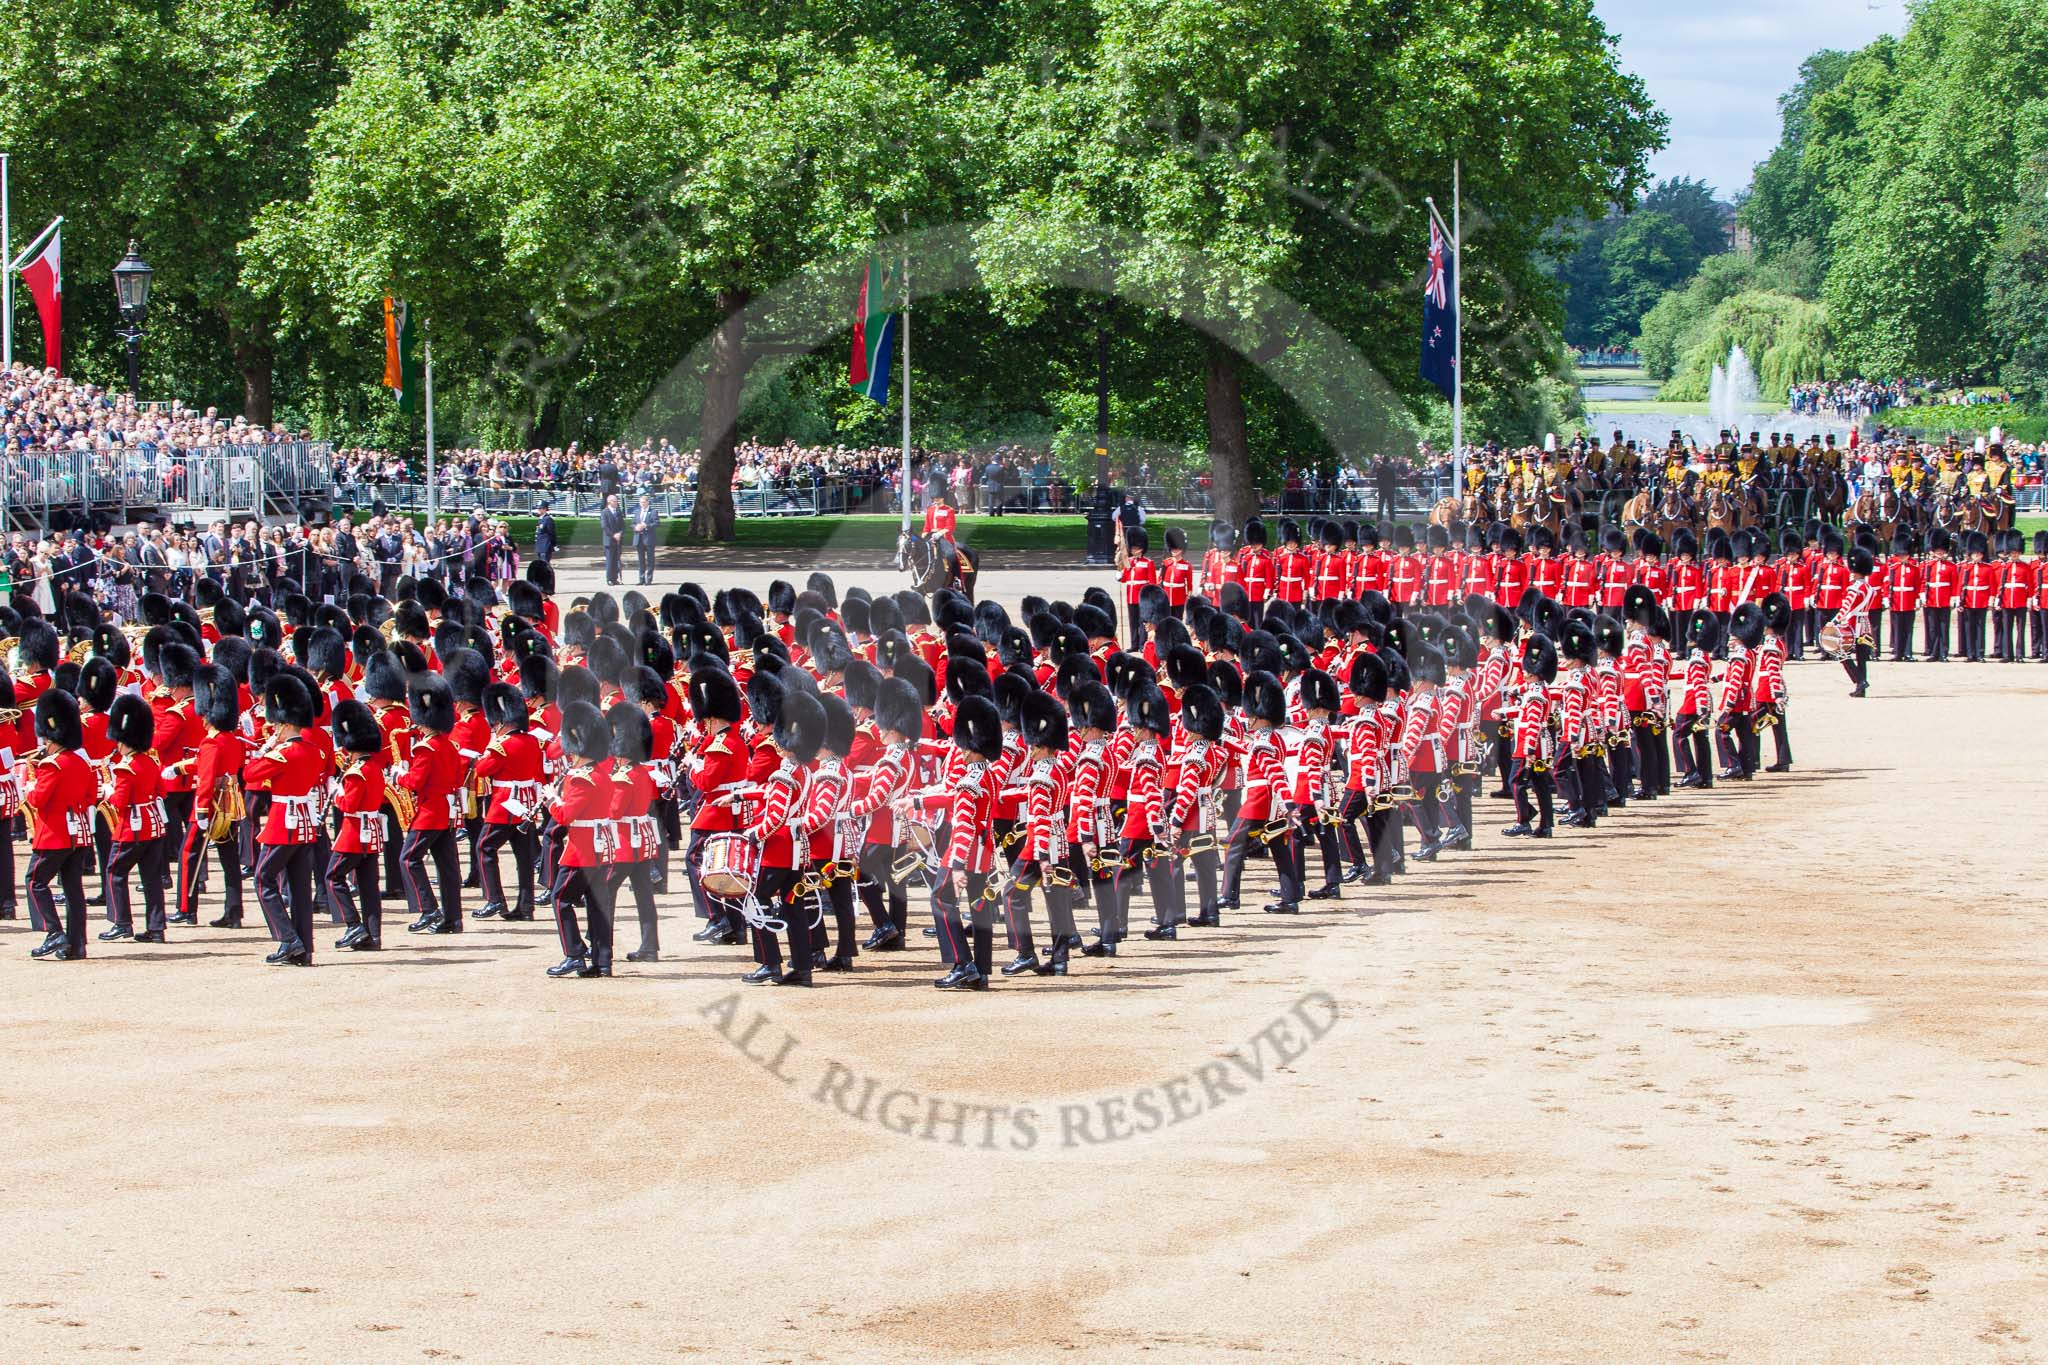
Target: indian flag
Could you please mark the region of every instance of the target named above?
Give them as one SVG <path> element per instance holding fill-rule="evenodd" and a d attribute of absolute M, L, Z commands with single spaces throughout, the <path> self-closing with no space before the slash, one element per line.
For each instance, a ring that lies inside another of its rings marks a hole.
<path fill-rule="evenodd" d="M 878 257 L 871 260 L 862 273 L 854 315 L 849 385 L 879 404 L 887 404 L 897 318 L 886 306 L 898 291 L 898 272 Z"/>
<path fill-rule="evenodd" d="M 387 296 L 384 300 L 385 365 L 382 384 L 396 393 L 400 410 L 409 414 L 416 411 L 419 370 L 416 354 L 417 332 L 407 304 Z"/>

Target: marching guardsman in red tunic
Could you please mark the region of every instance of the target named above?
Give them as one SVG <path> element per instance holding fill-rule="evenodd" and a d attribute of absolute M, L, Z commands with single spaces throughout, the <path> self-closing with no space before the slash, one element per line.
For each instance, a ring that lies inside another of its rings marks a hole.
<path fill-rule="evenodd" d="M 652 770 L 653 729 L 650 718 L 638 704 L 622 697 L 605 713 L 611 734 L 611 769 L 609 777 L 614 827 L 607 869 L 607 903 L 616 910 L 624 886 L 632 885 L 640 928 L 640 946 L 627 956 L 632 963 L 659 961 L 659 927 L 651 872 L 661 849 L 658 823 L 651 813 L 657 790 Z M 608 966 L 611 959 L 608 951 L 603 958 Z"/>
<path fill-rule="evenodd" d="M 1998 566 L 1988 561 L 1989 543 L 1985 533 L 1971 530 L 1964 537 L 1965 562 L 1962 568 L 1962 610 L 1959 646 L 1969 662 L 1982 662 L 1986 652 L 1986 619 L 1988 611 L 1996 604 L 2000 575 Z"/>
<path fill-rule="evenodd" d="M 244 840 L 254 849 L 253 830 L 231 828 L 223 841 L 211 842 L 209 832 L 216 810 L 224 804 L 246 806 L 242 788 L 242 771 L 252 747 L 244 732 L 242 686 L 229 670 L 217 664 L 205 664 L 194 672 L 194 706 L 205 727 L 205 735 L 192 756 L 194 810 L 180 854 L 179 907 L 173 923 L 196 919 L 196 897 L 203 891 L 209 844 L 219 862 L 224 881 L 223 914 L 208 925 L 215 928 L 242 928 L 244 913 Z"/>
<path fill-rule="evenodd" d="M 739 829 L 735 796 L 746 781 L 749 756 L 738 726 L 744 714 L 739 689 L 730 674 L 717 665 L 700 659 L 691 672 L 688 685 L 689 709 L 700 732 L 684 766 L 694 802 L 690 838 L 685 857 L 686 873 L 697 915 L 708 923 L 693 936 L 697 942 L 729 944 L 738 942 L 743 921 L 738 906 L 708 895 L 701 883 L 702 848 L 707 836 Z"/>
<path fill-rule="evenodd" d="M 1114 831 L 1110 824 L 1110 748 L 1117 726 L 1116 702 L 1106 686 L 1090 679 L 1072 688 L 1068 695 L 1070 747 L 1077 744 L 1068 811 L 1068 843 L 1078 860 L 1076 876 L 1093 884 L 1098 910 L 1098 939 L 1104 955 L 1115 956 L 1115 939 L 1110 934 L 1107 881 L 1095 867 Z"/>
<path fill-rule="evenodd" d="M 1287 886 L 1306 887 L 1308 840 L 1315 839 L 1321 846 L 1325 884 L 1305 894 L 1307 899 L 1335 899 L 1339 895 L 1342 873 L 1335 828 L 1327 816 L 1340 816 L 1340 801 L 1333 801 L 1329 769 L 1330 725 L 1341 714 L 1342 700 L 1334 679 L 1320 670 L 1308 669 L 1300 677 L 1300 703 L 1303 714 L 1303 730 L 1289 759 L 1292 770 L 1276 814 L 1291 809 L 1293 825 L 1279 843 L 1289 867 L 1282 875 L 1281 902 L 1264 908 L 1273 913 L 1293 913 L 1297 898 L 1286 895 Z"/>
<path fill-rule="evenodd" d="M 1307 601 L 1312 564 L 1303 544 L 1301 529 L 1293 519 L 1287 518 L 1279 522 L 1280 549 L 1273 555 L 1274 573 L 1274 598 L 1280 602 L 1297 606 Z"/>
<path fill-rule="evenodd" d="M 927 809 L 946 809 L 945 846 L 940 862 L 941 883 L 934 890 L 932 905 L 943 957 L 950 969 L 933 984 L 943 990 L 987 990 L 993 971 L 993 906 L 983 895 L 995 864 L 993 804 L 998 779 L 993 770 L 1004 754 L 1000 712 L 992 699 L 983 695 L 961 696 L 953 717 L 952 744 L 963 760 L 958 778 L 923 797 Z M 963 918 L 963 905 L 972 922 Z"/>
<path fill-rule="evenodd" d="M 1185 739 L 1175 757 L 1177 781 L 1167 796 L 1166 827 L 1173 832 L 1175 856 L 1186 858 L 1195 873 L 1198 913 L 1191 917 L 1179 906 L 1178 922 L 1200 927 L 1220 926 L 1218 895 L 1219 847 L 1216 840 L 1214 804 L 1217 784 L 1229 757 L 1221 742 L 1226 721 L 1222 702 L 1214 689 L 1205 683 L 1188 686 L 1181 695 L 1180 720 Z M 1177 866 L 1173 872 L 1177 903 L 1186 895 Z"/>
<path fill-rule="evenodd" d="M 1319 605 L 1345 599 L 1349 596 L 1353 570 L 1353 556 L 1343 548 L 1343 530 L 1339 523 L 1325 519 L 1320 526 L 1321 555 L 1317 561 L 1310 599 Z"/>
<path fill-rule="evenodd" d="M 264 747 L 246 761 L 243 778 L 250 790 L 268 792 L 270 801 L 258 842 L 260 850 L 255 871 L 257 899 L 279 948 L 265 959 L 272 964 L 311 965 L 313 940 L 312 856 L 321 828 L 321 804 L 329 774 L 317 748 L 301 734 L 317 719 L 317 702 L 304 674 L 291 670 L 279 672 L 265 685 L 264 716 L 268 730 Z"/>
<path fill-rule="evenodd" d="M 799 891 L 800 880 L 808 865 L 808 841 L 800 849 L 791 821 L 801 812 L 806 780 L 805 768 L 815 760 L 824 740 L 824 711 L 818 699 L 804 690 L 787 690 L 771 675 L 759 674 L 749 683 L 748 699 L 756 724 L 770 725 L 759 750 L 774 766 L 747 797 L 751 818 L 744 833 L 761 849 L 756 894 L 762 917 L 751 925 L 757 968 L 743 979 L 751 984 L 812 985 L 811 918 L 814 907 Z M 778 929 L 787 935 L 791 961 L 785 975 L 776 934 Z"/>
<path fill-rule="evenodd" d="M 819 699 L 825 717 L 822 747 L 807 776 L 801 822 L 808 839 L 811 877 L 822 886 L 822 900 L 829 902 L 833 911 L 836 942 L 828 946 L 822 920 L 822 903 L 812 934 L 812 963 L 816 970 L 850 971 L 858 950 L 855 943 L 854 895 L 856 836 L 842 828 L 842 817 L 847 808 L 851 775 L 848 763 L 855 742 L 856 722 L 853 709 L 844 697 L 825 692 Z"/>
<path fill-rule="evenodd" d="M 462 815 L 461 791 L 469 770 L 451 737 L 456 721 L 454 693 L 439 674 L 423 674 L 408 687 L 408 704 L 414 735 L 410 758 L 397 784 L 413 795 L 414 807 L 401 850 L 400 865 L 409 907 L 416 914 L 408 932 L 450 934 L 463 932 L 460 865 L 455 832 Z M 437 899 L 432 881 L 438 875 L 441 896 Z"/>
<path fill-rule="evenodd" d="M 468 870 L 463 879 L 463 887 L 480 886 L 481 840 L 489 794 L 473 771 L 490 740 L 490 728 L 482 712 L 482 695 L 491 680 L 491 666 L 479 651 L 463 646 L 454 646 L 442 651 L 442 674 L 454 697 L 456 720 L 448 735 L 463 765 L 460 836 L 469 849 Z"/>
<path fill-rule="evenodd" d="M 1753 775 L 1741 736 L 1752 727 L 1751 714 L 1755 708 L 1757 655 L 1764 633 L 1763 614 L 1756 604 L 1743 602 L 1735 608 L 1730 617 L 1727 664 L 1724 672 L 1717 732 L 1724 769 L 1719 775 L 1722 780 L 1749 780 Z"/>
<path fill-rule="evenodd" d="M 1121 535 L 1117 556 L 1119 580 L 1122 585 L 1128 623 L 1127 646 L 1133 650 L 1140 648 L 1144 637 L 1139 610 L 1140 599 L 1144 589 L 1157 583 L 1157 569 L 1148 554 L 1149 540 L 1142 527 L 1119 524 Z"/>
<path fill-rule="evenodd" d="M 193 750 L 205 739 L 205 729 L 192 700 L 193 675 L 200 662 L 197 652 L 172 638 L 155 648 L 156 667 L 152 670 L 160 685 L 147 697 L 153 713 L 154 737 L 153 753 L 159 762 L 162 788 L 172 845 L 182 848 L 194 805 L 192 765 Z M 185 925 L 196 924 L 196 914 L 189 921 L 182 912 L 171 922 Z M 152 651 L 145 640 L 145 664 Z M 151 636 L 164 627 L 153 628 Z"/>
<path fill-rule="evenodd" d="M 1517 663 L 1523 682 L 1504 698 L 1503 714 L 1511 717 L 1510 732 L 1514 766 L 1510 781 L 1516 807 L 1517 823 L 1502 830 L 1503 836 L 1552 838 L 1554 824 L 1551 769 L 1557 756 L 1550 727 L 1550 687 L 1557 675 L 1557 653 L 1547 636 L 1537 631 L 1524 640 Z"/>
<path fill-rule="evenodd" d="M 335 948 L 352 951 L 376 951 L 381 948 L 382 902 L 378 862 L 386 832 L 383 816 L 386 780 L 386 744 L 376 717 L 366 704 L 351 699 L 336 703 L 330 720 L 338 763 L 338 789 L 333 806 L 339 820 L 324 880 L 330 910 L 339 916 L 346 927 Z"/>
<path fill-rule="evenodd" d="M 1788 658 L 1795 660 L 1804 659 L 1804 644 L 1808 637 L 1814 584 L 1812 563 L 1805 554 L 1805 541 L 1798 531 L 1787 529 L 1780 538 L 1781 557 L 1776 567 L 1781 590 L 1786 596 L 1791 612 L 1791 620 L 1786 639 Z"/>
<path fill-rule="evenodd" d="M 1750 767 L 1755 768 L 1759 758 L 1761 728 L 1771 728 L 1774 737 L 1775 761 L 1764 771 L 1787 772 L 1792 764 L 1788 725 L 1788 699 L 1783 670 L 1787 655 L 1786 638 L 1795 616 L 1788 597 L 1782 591 L 1768 595 L 1760 605 L 1763 614 L 1765 633 L 1757 655 L 1750 744 L 1751 748 Z"/>
<path fill-rule="evenodd" d="M 1451 630 L 1441 638 L 1445 677 L 1437 693 L 1437 740 L 1442 752 L 1453 805 L 1444 817 L 1445 824 L 1438 847 L 1469 851 L 1473 818 L 1472 807 L 1479 781 L 1473 737 L 1477 728 L 1473 700 L 1474 679 L 1471 671 L 1478 665 L 1478 644 L 1472 635 L 1463 630 Z"/>
<path fill-rule="evenodd" d="M 1020 726 L 1026 749 L 1018 776 L 1026 794 L 1020 855 L 1013 867 L 1013 885 L 1004 900 L 1004 910 L 1017 957 L 1002 970 L 1009 977 L 1028 971 L 1041 975 L 1065 975 L 1070 951 L 1082 942 L 1071 909 L 1075 878 L 1067 858 L 1066 834 L 1069 782 L 1075 763 L 1069 752 L 1068 717 L 1056 698 L 1041 691 L 1025 697 L 1020 708 Z M 1044 889 L 1051 941 L 1047 957 L 1040 959 L 1031 929 L 1030 898 L 1033 888 Z"/>
<path fill-rule="evenodd" d="M 87 909 L 83 878 L 92 858 L 92 814 L 98 786 L 89 763 L 80 751 L 83 736 L 77 701 L 68 691 L 48 690 L 37 697 L 33 709 L 35 735 L 42 747 L 30 763 L 22 807 L 31 831 L 31 855 L 27 875 L 27 890 L 32 926 L 45 932 L 45 941 L 31 952 L 32 957 L 59 960 L 84 959 Z M 59 919 L 50 887 L 53 880 L 62 887 L 65 915 Z"/>
<path fill-rule="evenodd" d="M 369 657 L 364 667 L 363 692 L 385 738 L 386 775 L 395 782 L 403 774 L 410 760 L 414 734 L 407 705 L 407 680 L 405 670 L 395 654 L 385 650 Z M 386 828 L 383 850 L 383 887 L 395 894 L 402 889 L 401 853 L 406 832 L 394 808 L 385 806 Z"/>
<path fill-rule="evenodd" d="M 1859 546 L 1851 550 L 1847 558 L 1849 581 L 1832 623 L 1851 652 L 1841 662 L 1855 685 L 1850 695 L 1855 698 L 1867 696 L 1868 662 L 1876 649 L 1870 613 L 1880 591 L 1873 580 L 1875 563 L 1869 551 Z M 1981 651 L 1982 641 L 1980 619 L 1976 644 Z M 1971 533 L 1981 541 L 1981 533 Z"/>
<path fill-rule="evenodd" d="M 1205 553 L 1201 575 L 1203 592 L 1212 602 L 1218 600 L 1225 584 L 1241 584 L 1241 566 L 1235 551 L 1235 532 L 1226 522 L 1212 521 L 1209 532 L 1210 547 Z"/>
<path fill-rule="evenodd" d="M 1271 913 L 1296 913 L 1302 890 L 1285 847 L 1293 832 L 1277 828 L 1288 819 L 1284 766 L 1285 753 L 1278 729 L 1286 723 L 1286 697 L 1280 681 L 1270 673 L 1255 670 L 1243 676 L 1243 710 L 1249 724 L 1246 739 L 1246 775 L 1242 798 L 1225 853 L 1224 902 L 1237 900 L 1243 865 L 1255 841 L 1274 862 L 1280 878 L 1276 901 L 1265 907 Z"/>
<path fill-rule="evenodd" d="M 474 766 L 475 776 L 489 788 L 480 841 L 480 883 L 485 902 L 474 917 L 526 921 L 535 918 L 535 890 L 539 853 L 533 822 L 541 800 L 543 760 L 540 742 L 529 732 L 530 720 L 527 701 L 519 688 L 494 682 L 482 691 L 480 713 L 491 734 Z M 507 905 L 499 854 L 510 844 L 519 885 L 516 903 Z"/>
<path fill-rule="evenodd" d="M 131 693 L 117 696 L 108 717 L 108 735 L 118 751 L 109 768 L 103 801 L 112 807 L 111 852 L 107 868 L 108 928 L 98 936 L 102 941 L 129 940 L 159 944 L 165 941 L 166 914 L 163 894 L 165 821 L 158 766 L 152 752 L 155 721 L 147 704 Z M 144 932 L 134 933 L 127 874 L 139 868 L 146 913 Z"/>
<path fill-rule="evenodd" d="M 612 830 L 609 774 L 611 731 L 603 713 L 591 701 L 575 700 L 562 706 L 560 739 L 567 768 L 548 814 L 566 832 L 554 884 L 553 902 L 565 958 L 546 972 L 551 978 L 607 976 L 611 975 L 612 921 L 606 866 Z M 578 926 L 576 906 L 581 905 L 588 916 L 591 936 L 587 943 Z"/>
<path fill-rule="evenodd" d="M 897 838 L 895 808 L 910 788 L 916 769 L 916 746 L 923 733 L 924 700 L 911 680 L 887 677 L 874 683 L 872 736 L 865 727 L 857 731 L 853 763 L 856 771 L 846 817 L 863 829 L 858 858 L 862 876 L 860 891 L 874 928 L 861 947 L 870 951 L 901 950 L 908 925 L 908 895 L 894 869 Z M 848 698 L 859 714 L 862 684 L 849 674 Z"/>

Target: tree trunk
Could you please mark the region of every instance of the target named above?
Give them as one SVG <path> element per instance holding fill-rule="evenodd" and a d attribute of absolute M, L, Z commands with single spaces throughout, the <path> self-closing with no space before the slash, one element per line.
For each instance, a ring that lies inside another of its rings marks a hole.
<path fill-rule="evenodd" d="M 242 414 L 251 425 L 267 427 L 273 422 L 273 400 L 274 350 L 268 324 L 258 324 L 250 329 L 235 329 L 230 336 L 236 365 L 243 379 L 245 390 Z"/>
<path fill-rule="evenodd" d="M 529 449 L 548 449 L 560 445 L 562 406 L 560 399 L 550 396 L 534 419 L 527 426 L 527 444 Z"/>
<path fill-rule="evenodd" d="M 1236 527 L 1259 512 L 1259 492 L 1251 469 L 1247 423 L 1238 358 L 1230 351 L 1212 342 L 1205 367 L 1205 405 L 1212 484 L 1212 495 L 1218 517 Z"/>
<path fill-rule="evenodd" d="M 735 537 L 735 514 L 732 485 L 740 396 L 750 359 L 746 346 L 746 320 L 743 310 L 751 295 L 745 289 L 731 289 L 720 292 L 717 302 L 723 318 L 712 341 L 700 415 L 699 462 L 696 501 L 691 523 L 692 538 L 705 541 L 732 541 Z"/>

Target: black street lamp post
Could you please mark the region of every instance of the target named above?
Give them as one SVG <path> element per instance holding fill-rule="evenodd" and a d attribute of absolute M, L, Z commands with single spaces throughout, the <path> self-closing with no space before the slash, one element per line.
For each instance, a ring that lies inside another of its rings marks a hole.
<path fill-rule="evenodd" d="M 151 268 L 140 256 L 137 242 L 131 238 L 127 254 L 113 270 L 119 310 L 124 326 L 121 333 L 127 344 L 128 387 L 136 402 L 140 402 L 140 344 L 143 333 L 142 324 L 146 316 L 153 272 Z"/>

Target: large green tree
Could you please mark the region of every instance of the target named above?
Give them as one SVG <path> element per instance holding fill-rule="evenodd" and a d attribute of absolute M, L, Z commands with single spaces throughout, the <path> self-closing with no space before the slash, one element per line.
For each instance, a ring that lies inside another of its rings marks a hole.
<path fill-rule="evenodd" d="M 1527 408 L 1556 363 L 1556 294 L 1535 261 L 1549 223 L 1637 195 L 1663 128 L 1637 81 L 1619 71 L 1608 34 L 1584 1 L 1416 6 L 1394 0 L 1095 0 L 1100 33 L 1070 71 L 1018 66 L 993 73 L 986 88 L 996 163 L 984 267 L 1001 306 L 1020 310 L 1081 251 L 1096 259 L 1100 288 L 1177 317 L 1199 332 L 1205 426 L 1219 510 L 1235 518 L 1256 506 L 1247 377 L 1257 373 L 1323 414 L 1323 442 L 1350 457 L 1375 453 L 1363 443 L 1396 425 L 1396 399 L 1424 408 L 1414 362 L 1427 194 L 1448 202 L 1453 160 L 1463 160 L 1467 245 L 1464 262 L 1466 385 L 1476 397 L 1514 391 Z M 1335 337 L 1363 359 L 1376 380 L 1365 393 Z"/>
<path fill-rule="evenodd" d="M 152 330 L 150 388 L 234 406 L 258 423 L 272 420 L 279 297 L 241 277 L 241 252 L 267 205 L 303 198 L 312 175 L 307 132 L 341 80 L 340 54 L 361 20 L 355 0 L 39 0 L 10 9 L 0 37 L 0 146 L 9 150 L 17 212 L 30 221 L 62 212 L 74 299 L 94 298 L 130 237 L 138 238 L 155 271 L 155 312 L 169 324 Z M 104 365 L 111 357 L 108 329 L 73 323 L 74 349 Z M 241 392 L 223 394 L 219 364 L 189 363 L 194 340 L 229 359 Z M 78 323 L 99 312 L 88 304 Z"/>

